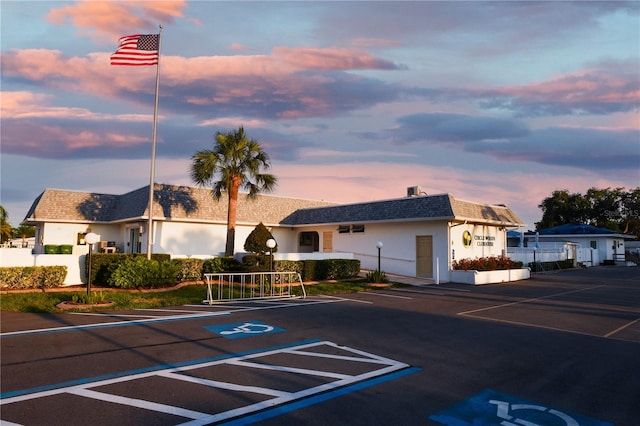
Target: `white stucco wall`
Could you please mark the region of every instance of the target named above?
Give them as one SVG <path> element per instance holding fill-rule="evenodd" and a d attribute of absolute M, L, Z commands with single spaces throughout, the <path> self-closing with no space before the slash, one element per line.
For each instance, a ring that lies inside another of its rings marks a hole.
<path fill-rule="evenodd" d="M 93 224 L 89 226 L 85 224 L 48 223 L 37 226 L 34 253 L 39 254 L 44 253 L 44 245 L 73 245 L 73 254 L 83 254 L 88 253 L 88 246 L 84 245 L 78 245 L 77 242 L 78 233 L 82 233 L 93 232 L 100 235 L 100 241 L 122 241 L 120 227 L 116 225 L 107 225 Z"/>
<path fill-rule="evenodd" d="M 353 257 L 360 260 L 362 269 L 377 269 L 378 257 L 377 241 L 383 242 L 383 246 L 380 252 L 381 269 L 388 273 L 411 276 L 416 276 L 416 236 L 429 235 L 433 237 L 433 263 L 434 279 L 437 268 L 436 261 L 440 263 L 440 276 L 442 280 L 448 279 L 447 255 L 448 250 L 447 239 L 447 228 L 446 222 L 410 222 L 365 224 L 365 231 L 361 233 L 339 233 L 337 224 L 320 227 L 306 227 L 296 228 L 296 233 L 307 231 L 317 231 L 320 237 L 319 252 L 324 250 L 323 232 L 332 232 L 332 252 L 352 253 Z"/>
<path fill-rule="evenodd" d="M 506 255 L 506 231 L 495 226 L 464 224 L 452 226 L 450 229 L 451 247 L 451 261 L 465 259 L 472 259 L 493 256 Z M 465 240 L 465 233 L 467 236 Z"/>
<path fill-rule="evenodd" d="M 154 225 L 155 231 L 155 237 L 153 247 L 153 253 L 169 253 L 176 257 L 196 257 L 204 255 L 211 256 L 217 256 L 224 255 L 225 250 L 227 229 L 225 224 L 210 224 L 175 222 L 158 222 Z M 288 228 L 272 228 L 271 231 L 278 244 L 278 252 L 290 252 L 295 251 L 295 233 Z M 250 233 L 255 229 L 255 225 L 237 225 L 234 244 L 236 253 L 244 251 L 244 244 Z M 147 246 L 142 246 L 144 252 Z"/>

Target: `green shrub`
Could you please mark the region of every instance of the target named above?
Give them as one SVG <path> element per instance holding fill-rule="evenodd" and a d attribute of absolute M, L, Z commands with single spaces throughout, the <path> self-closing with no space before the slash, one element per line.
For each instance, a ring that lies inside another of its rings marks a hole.
<path fill-rule="evenodd" d="M 211 259 L 206 260 L 203 266 L 203 273 L 233 272 L 243 272 L 243 265 L 232 257 L 216 257 Z"/>
<path fill-rule="evenodd" d="M 155 288 L 175 284 L 180 270 L 179 266 L 169 261 L 159 261 L 141 256 L 137 256 L 128 258 L 117 267 L 111 274 L 109 281 L 109 285 L 113 287 L 124 288 Z"/>
<path fill-rule="evenodd" d="M 371 271 L 366 274 L 366 281 L 370 283 L 386 283 L 390 282 L 385 272 L 376 270 L 372 271 Z"/>
<path fill-rule="evenodd" d="M 202 274 L 204 261 L 201 259 L 194 258 L 190 259 L 173 259 L 172 261 L 179 269 L 177 280 L 181 282 L 184 281 L 197 281 L 202 279 Z"/>
<path fill-rule="evenodd" d="M 559 261 L 535 262 L 531 262 L 527 265 L 533 272 L 544 271 L 556 270 L 561 269 L 569 269 L 574 267 L 572 258 L 567 260 Z"/>
<path fill-rule="evenodd" d="M 248 236 L 244 244 L 244 250 L 248 252 L 261 254 L 265 254 L 271 250 L 266 244 L 269 239 L 273 239 L 273 236 L 261 221 Z M 273 252 L 277 252 L 278 249 L 277 245 L 273 248 Z"/>
<path fill-rule="evenodd" d="M 281 272 L 296 272 L 302 274 L 304 263 L 301 261 L 283 260 L 274 261 L 274 271 Z"/>
<path fill-rule="evenodd" d="M 134 257 L 146 257 L 146 254 L 142 253 L 143 254 L 138 253 L 134 254 L 130 253 L 93 253 L 92 256 L 91 282 L 96 285 L 103 286 L 108 286 L 111 275 L 125 260 Z M 156 254 L 152 253 L 152 259 L 159 261 L 170 261 L 170 254 Z M 88 266 L 89 256 L 85 256 L 85 272 L 88 272 Z"/>
<path fill-rule="evenodd" d="M 249 272 L 270 272 L 270 255 L 254 254 L 247 254 L 242 259 L 242 266 L 244 271 Z"/>
<path fill-rule="evenodd" d="M 7 289 L 18 289 L 39 288 L 43 289 L 62 286 L 67 274 L 67 266 L 32 266 L 30 267 L 4 267 L 0 268 L 0 288 Z"/>
<path fill-rule="evenodd" d="M 65 245 L 60 245 L 59 248 L 59 253 L 62 254 L 72 254 L 73 250 L 73 245 L 69 245 L 67 244 Z"/>
<path fill-rule="evenodd" d="M 321 260 L 306 260 L 303 262 L 302 277 L 304 281 L 332 280 L 350 278 L 358 275 L 360 271 L 360 261 L 356 259 L 323 259 Z"/>
<path fill-rule="evenodd" d="M 360 271 L 360 261 L 353 259 L 327 259 L 323 261 L 327 263 L 327 279 L 337 280 L 338 279 L 350 278 L 358 275 Z"/>
<path fill-rule="evenodd" d="M 491 256 L 487 257 L 472 259 L 468 258 L 452 262 L 452 269 L 457 270 L 466 270 L 487 271 L 498 270 L 517 269 L 522 268 L 523 263 L 518 261 L 514 261 L 507 257 L 503 256 Z"/>

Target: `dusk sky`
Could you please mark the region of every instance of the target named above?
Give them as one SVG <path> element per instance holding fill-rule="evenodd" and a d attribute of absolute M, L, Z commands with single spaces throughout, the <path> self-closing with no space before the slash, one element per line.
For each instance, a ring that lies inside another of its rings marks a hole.
<path fill-rule="evenodd" d="M 459 199 L 509 205 L 532 230 L 543 215 L 537 206 L 557 188 L 583 193 L 590 188 L 624 187 L 628 190 L 640 186 L 640 2 L 529 2 L 513 1 L 491 2 L 356 2 L 72 1 L 1 1 L 1 203 L 8 211 L 11 224 L 18 227 L 34 199 L 46 188 L 122 194 L 149 184 L 149 176 L 156 67 L 110 66 L 110 57 L 123 35 L 162 32 L 156 183 L 192 185 L 189 170 L 193 153 L 213 146 L 215 132 L 225 132 L 243 125 L 248 136 L 257 139 L 272 159 L 272 172 L 280 179 L 275 195 L 346 203 L 404 197 L 408 186 L 420 186 L 426 194 L 448 193 Z"/>

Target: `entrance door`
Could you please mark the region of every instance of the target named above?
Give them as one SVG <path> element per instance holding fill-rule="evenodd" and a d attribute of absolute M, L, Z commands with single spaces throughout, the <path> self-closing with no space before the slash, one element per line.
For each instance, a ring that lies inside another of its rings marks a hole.
<path fill-rule="evenodd" d="M 416 236 L 416 276 L 418 277 L 433 278 L 433 247 L 432 236 Z"/>
<path fill-rule="evenodd" d="M 323 252 L 331 252 L 333 251 L 332 246 L 332 241 L 333 233 L 331 232 L 323 232 Z"/>
<path fill-rule="evenodd" d="M 129 250 L 127 250 L 131 253 L 140 253 L 141 251 L 141 247 L 139 230 L 138 226 L 134 228 L 130 228 L 129 231 Z"/>

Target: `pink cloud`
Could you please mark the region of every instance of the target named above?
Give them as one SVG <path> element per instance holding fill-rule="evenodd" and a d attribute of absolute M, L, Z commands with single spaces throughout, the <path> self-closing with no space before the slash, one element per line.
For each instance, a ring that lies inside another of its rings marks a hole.
<path fill-rule="evenodd" d="M 637 110 L 640 103 L 640 87 L 637 72 L 631 70 L 637 69 L 637 63 L 622 62 L 617 64 L 609 64 L 600 68 L 585 69 L 561 75 L 547 81 L 518 86 L 507 86 L 493 90 L 478 90 L 482 97 L 486 97 L 485 106 L 490 107 L 501 107 L 514 110 L 523 115 L 539 115 L 586 114 L 605 114 Z"/>
<path fill-rule="evenodd" d="M 389 61 L 376 58 L 366 52 L 357 50 L 340 48 L 299 48 L 277 47 L 273 49 L 273 56 L 278 59 L 290 64 L 297 68 L 304 69 L 337 70 L 376 69 L 395 69 L 399 67 Z"/>
<path fill-rule="evenodd" d="M 343 95 L 339 87 L 359 85 L 365 78 L 349 74 L 339 75 L 323 74 L 318 72 L 333 69 L 341 71 L 352 69 L 373 69 L 391 66 L 388 61 L 377 59 L 358 50 L 340 49 L 299 49 L 275 48 L 270 55 L 247 55 L 184 57 L 165 55 L 161 57 L 162 90 L 173 102 L 195 107 L 215 104 L 232 106 L 237 103 L 242 108 L 253 109 L 257 104 L 277 106 L 274 116 L 292 118 L 333 113 L 338 108 L 352 108 L 361 104 L 371 104 L 369 96 L 391 96 L 388 91 L 357 91 L 363 99 L 351 97 L 346 103 L 338 100 L 331 93 L 339 98 Z M 14 50 L 2 53 L 3 71 L 4 76 L 28 79 L 46 87 L 58 88 L 132 102 L 145 102 L 139 94 L 153 95 L 155 67 L 114 67 L 109 65 L 109 53 L 92 53 L 83 57 L 66 57 L 59 51 L 39 49 Z"/>
<path fill-rule="evenodd" d="M 157 30 L 159 23 L 170 23 L 183 16 L 183 11 L 187 6 L 186 0 L 164 1 L 159 2 L 143 1 L 138 2 L 132 1 L 125 2 L 113 1 L 93 1 L 85 0 L 62 6 L 51 10 L 47 17 L 48 22 L 65 26 L 69 22 L 76 28 L 86 35 L 103 40 L 113 40 L 113 36 L 120 36 L 131 33 L 132 29 Z"/>

